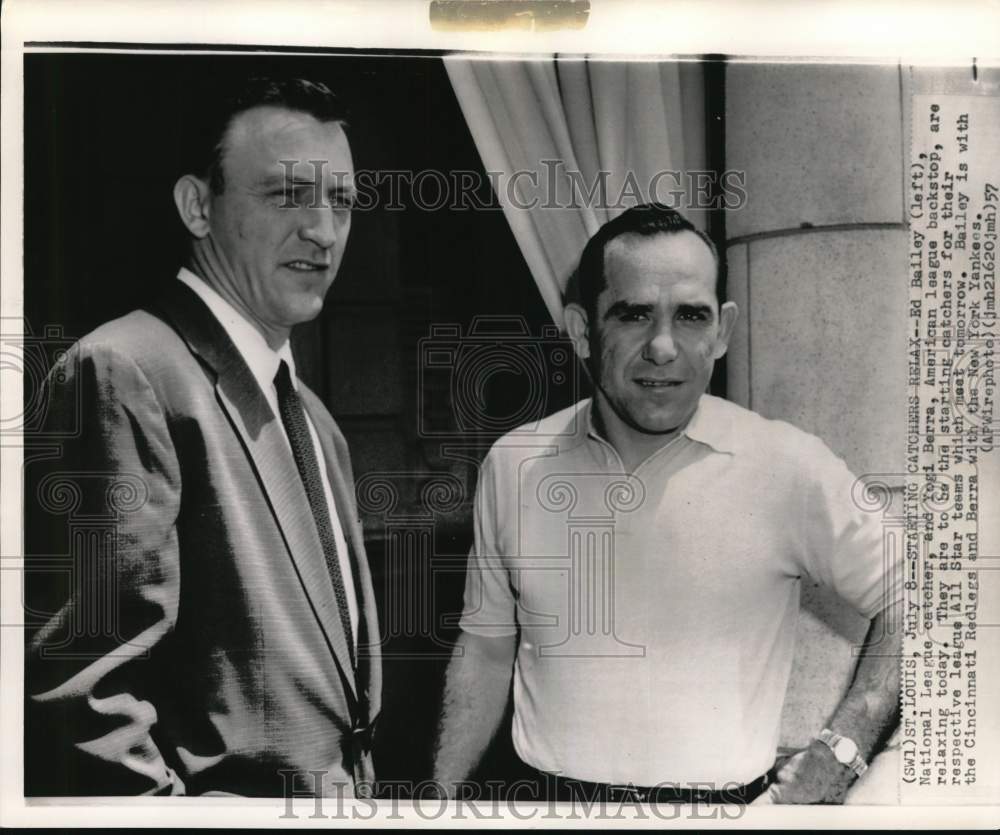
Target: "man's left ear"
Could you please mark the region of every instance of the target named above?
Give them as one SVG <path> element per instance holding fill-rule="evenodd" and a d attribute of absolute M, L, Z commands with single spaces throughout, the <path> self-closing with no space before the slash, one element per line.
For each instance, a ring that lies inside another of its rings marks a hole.
<path fill-rule="evenodd" d="M 590 357 L 590 350 L 587 313 L 581 305 L 571 302 L 564 307 L 564 319 L 567 332 L 580 359 L 585 360 Z"/>
<path fill-rule="evenodd" d="M 715 346 L 713 353 L 713 359 L 720 359 L 727 351 L 730 338 L 738 316 L 738 307 L 734 302 L 728 301 L 721 306 L 719 320 L 719 328 Z"/>
<path fill-rule="evenodd" d="M 182 222 L 194 237 L 200 239 L 206 237 L 209 233 L 210 196 L 211 192 L 209 184 L 205 181 L 191 174 L 187 174 L 179 178 L 175 184 L 173 192 L 175 205 Z"/>

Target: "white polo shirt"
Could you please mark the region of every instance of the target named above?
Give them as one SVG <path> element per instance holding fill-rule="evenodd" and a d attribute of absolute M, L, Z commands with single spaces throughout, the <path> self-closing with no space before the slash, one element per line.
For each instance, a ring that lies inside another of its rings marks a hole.
<path fill-rule="evenodd" d="M 582 780 L 651 786 L 664 782 L 748 783 L 773 765 L 792 658 L 802 577 L 825 584 L 869 619 L 901 595 L 902 570 L 884 565 L 881 516 L 861 510 L 852 498 L 856 477 L 817 437 L 705 394 L 686 429 L 627 476 L 615 449 L 592 430 L 589 399 L 544 420 L 533 431 L 517 430 L 497 442 L 483 463 L 475 507 L 475 542 L 470 558 L 461 628 L 476 635 L 520 635 L 514 671 L 513 742 L 521 759 L 540 770 Z"/>
<path fill-rule="evenodd" d="M 217 292 L 200 277 L 185 268 L 181 268 L 177 277 L 198 295 L 222 326 L 252 373 L 272 411 L 287 443 L 288 439 L 279 416 L 278 397 L 274 382 L 280 363 L 283 359 L 288 365 L 293 386 L 298 390 L 298 380 L 290 343 L 286 340 L 277 352 L 272 350 L 261 333 L 242 316 Z M 318 457 L 318 466 L 334 536 L 339 564 L 345 588 L 353 637 L 356 644 L 358 632 L 358 604 L 348 548 L 339 519 L 317 432 L 310 416 L 303 408 L 314 451 Z"/>

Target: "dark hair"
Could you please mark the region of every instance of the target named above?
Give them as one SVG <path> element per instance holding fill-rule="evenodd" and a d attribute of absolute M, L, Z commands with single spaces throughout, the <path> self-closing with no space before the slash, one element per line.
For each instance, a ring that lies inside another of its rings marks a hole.
<path fill-rule="evenodd" d="M 260 106 L 273 106 L 306 113 L 320 121 L 346 123 L 347 111 L 343 103 L 325 84 L 300 78 L 285 78 L 273 76 L 245 76 L 239 79 L 225 79 L 213 82 L 196 104 L 196 113 L 189 119 L 190 141 L 183 163 L 184 173 L 193 173 L 207 180 L 215 193 L 223 192 L 225 184 L 223 166 L 226 139 L 233 120 L 242 113 Z"/>
<path fill-rule="evenodd" d="M 663 204 L 652 202 L 632 207 L 603 225 L 590 239 L 584 249 L 577 269 L 571 277 L 566 295 L 566 302 L 575 302 L 583 306 L 592 322 L 596 315 L 597 299 L 606 285 L 604 272 L 606 244 L 618 237 L 629 234 L 648 236 L 663 233 L 669 234 L 690 231 L 696 234 L 710 249 L 716 264 L 716 294 L 718 294 L 719 274 L 719 260 L 715 245 L 707 235 L 696 227 L 678 211 Z"/>

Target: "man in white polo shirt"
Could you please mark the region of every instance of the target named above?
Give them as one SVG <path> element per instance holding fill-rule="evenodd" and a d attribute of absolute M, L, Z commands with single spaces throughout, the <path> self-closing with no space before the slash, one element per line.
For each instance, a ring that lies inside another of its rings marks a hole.
<path fill-rule="evenodd" d="M 602 227 L 585 248 L 577 274 L 578 299 L 566 307 L 566 327 L 595 384 L 595 396 L 549 417 L 531 432 L 517 431 L 499 440 L 483 463 L 475 509 L 475 542 L 469 565 L 460 637 L 448 671 L 434 775 L 451 793 L 470 776 L 499 726 L 513 682 L 513 743 L 518 754 L 550 796 L 671 801 L 839 802 L 896 722 L 898 695 L 898 636 L 887 635 L 888 608 L 899 600 L 898 573 L 884 565 L 881 526 L 852 503 L 853 474 L 818 438 L 705 393 L 715 361 L 724 354 L 737 314 L 735 304 L 717 300 L 718 259 L 710 241 L 677 212 L 653 203 L 631 209 Z M 824 583 L 872 622 L 851 688 L 812 745 L 776 766 L 780 715 L 792 661 L 802 576 Z"/>

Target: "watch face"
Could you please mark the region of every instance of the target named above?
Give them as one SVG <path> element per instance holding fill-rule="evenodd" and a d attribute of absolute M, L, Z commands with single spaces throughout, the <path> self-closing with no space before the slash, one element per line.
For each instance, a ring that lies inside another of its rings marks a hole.
<path fill-rule="evenodd" d="M 858 749 L 856 743 L 852 740 L 848 738 L 841 738 L 837 743 L 834 749 L 834 753 L 837 760 L 843 764 L 850 764 L 858 754 Z"/>

